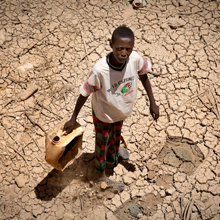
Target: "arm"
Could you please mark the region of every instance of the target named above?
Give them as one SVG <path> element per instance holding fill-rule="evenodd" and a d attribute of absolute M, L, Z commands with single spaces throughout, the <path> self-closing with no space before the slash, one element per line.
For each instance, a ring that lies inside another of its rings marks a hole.
<path fill-rule="evenodd" d="M 146 91 L 150 101 L 150 112 L 152 116 L 155 119 L 153 120 L 157 120 L 159 117 L 159 107 L 156 105 L 152 90 L 150 82 L 147 75 L 145 74 L 141 75 L 139 77 L 140 81 L 141 79 L 142 84 Z"/>
<path fill-rule="evenodd" d="M 73 114 L 70 120 L 66 122 L 64 126 L 63 131 L 65 131 L 65 135 L 71 132 L 73 129 L 75 125 L 76 119 L 82 107 L 88 98 L 88 97 L 89 96 L 85 97 L 80 94 L 77 100 Z"/>

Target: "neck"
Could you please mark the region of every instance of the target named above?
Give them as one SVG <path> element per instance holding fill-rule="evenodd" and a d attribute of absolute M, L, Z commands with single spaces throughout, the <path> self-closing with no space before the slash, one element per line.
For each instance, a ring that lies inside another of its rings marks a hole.
<path fill-rule="evenodd" d="M 117 62 L 112 52 L 109 57 L 109 64 L 115 68 L 121 68 L 124 64 L 125 63 L 122 64 Z"/>

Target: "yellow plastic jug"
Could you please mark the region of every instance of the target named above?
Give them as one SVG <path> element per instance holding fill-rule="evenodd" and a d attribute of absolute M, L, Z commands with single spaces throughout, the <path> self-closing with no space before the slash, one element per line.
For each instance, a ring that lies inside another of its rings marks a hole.
<path fill-rule="evenodd" d="M 57 125 L 47 133 L 46 138 L 46 145 L 45 143 L 46 151 L 46 157 L 45 155 L 46 162 L 58 170 L 61 171 L 68 165 L 68 163 L 78 157 L 81 152 L 82 148 L 82 137 L 84 130 L 80 125 L 78 122 L 72 132 L 67 135 L 63 135 L 63 127 L 67 120 L 63 120 L 62 122 Z"/>

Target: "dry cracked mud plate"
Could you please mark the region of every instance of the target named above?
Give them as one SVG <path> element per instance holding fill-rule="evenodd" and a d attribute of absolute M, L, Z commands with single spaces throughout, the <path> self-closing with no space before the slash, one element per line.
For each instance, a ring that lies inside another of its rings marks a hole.
<path fill-rule="evenodd" d="M 192 175 L 195 171 L 197 167 L 201 164 L 204 158 L 203 154 L 199 148 L 194 142 L 190 140 L 185 138 L 180 139 L 182 138 L 170 139 L 168 138 L 165 144 L 160 152 L 158 156 L 158 160 L 163 164 L 166 164 L 177 168 L 179 170 L 178 171 L 186 173 L 188 175 Z"/>

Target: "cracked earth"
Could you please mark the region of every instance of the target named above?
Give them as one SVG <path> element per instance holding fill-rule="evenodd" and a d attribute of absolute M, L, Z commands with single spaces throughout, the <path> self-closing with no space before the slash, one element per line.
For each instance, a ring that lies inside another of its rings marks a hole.
<path fill-rule="evenodd" d="M 144 8 L 135 10 L 123 0 L 68 0 L 0 0 L 0 146 L 0 219 L 64 219 L 87 220 L 91 219 L 108 220 L 147 219 L 145 220 L 181 219 L 191 213 L 191 219 L 220 219 L 220 114 L 220 5 L 219 0 L 149 0 Z M 145 92 L 140 82 L 135 106 L 132 115 L 124 122 L 122 134 L 127 143 L 130 156 L 129 161 L 121 161 L 113 171 L 109 170 L 110 179 L 125 183 L 124 192 L 116 193 L 105 187 L 100 188 L 88 181 L 88 177 L 94 170 L 94 129 L 91 113 L 91 96 L 79 114 L 78 121 L 85 129 L 81 155 L 62 172 L 54 170 L 45 160 L 45 134 L 62 120 L 71 116 L 79 91 L 79 87 L 87 78 L 91 68 L 97 60 L 111 51 L 108 41 L 113 30 L 124 23 L 135 32 L 135 51 L 152 62 L 152 70 L 162 74 L 158 77 L 149 74 L 156 101 L 160 108 L 160 117 L 157 122 L 153 121 L 149 112 L 149 103 Z M 29 97 L 24 96 L 30 87 L 36 91 Z M 131 211 L 136 208 L 137 214 Z"/>

